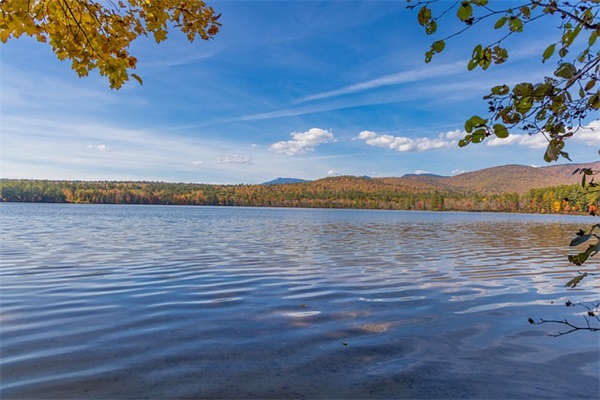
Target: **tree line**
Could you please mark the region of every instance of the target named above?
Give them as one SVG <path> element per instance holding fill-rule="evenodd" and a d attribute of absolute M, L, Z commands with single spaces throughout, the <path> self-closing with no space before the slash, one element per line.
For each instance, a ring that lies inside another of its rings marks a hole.
<path fill-rule="evenodd" d="M 579 185 L 564 185 L 531 190 L 523 194 L 513 193 L 487 194 L 453 191 L 422 191 L 382 184 L 376 180 L 366 178 L 346 177 L 336 177 L 310 182 L 276 185 L 218 185 L 183 183 L 143 182 L 21 180 L 5 179 L 0 181 L 0 198 L 2 202 L 75 203 L 100 204 L 194 205 L 213 206 L 235 206 L 378 209 L 409 210 L 518 212 L 531 213 L 571 213 L 575 214 L 598 213 L 597 197 L 587 192 Z"/>

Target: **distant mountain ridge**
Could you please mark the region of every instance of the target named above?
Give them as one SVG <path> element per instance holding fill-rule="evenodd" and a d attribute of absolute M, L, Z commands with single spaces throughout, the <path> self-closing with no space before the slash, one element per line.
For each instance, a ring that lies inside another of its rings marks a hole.
<path fill-rule="evenodd" d="M 504 193 L 508 192 L 521 193 L 525 193 L 532 189 L 554 186 L 576 184 L 581 182 L 581 175 L 572 173 L 578 168 L 591 168 L 596 170 L 600 169 L 600 162 L 593 163 L 569 164 L 535 167 L 519 165 L 508 165 L 489 168 L 461 174 L 444 179 L 449 185 L 459 188 L 462 188 L 482 193 Z"/>
<path fill-rule="evenodd" d="M 576 169 L 589 168 L 600 171 L 600 162 L 595 163 L 559 165 L 539 168 L 515 165 L 490 168 L 449 177 L 430 175 L 409 175 L 401 177 L 376 178 L 351 176 L 336 176 L 310 181 L 298 179 L 280 178 L 273 180 L 271 184 L 256 184 L 252 185 L 150 182 L 14 180 L 0 179 L 0 201 L 9 202 L 120 204 L 151 204 L 174 205 L 335 208 L 453 211 L 478 211 L 552 213 L 586 213 L 598 201 L 586 195 L 580 184 L 582 174 L 572 174 Z"/>
<path fill-rule="evenodd" d="M 408 173 L 410 174 L 405 174 L 400 178 L 417 177 L 425 177 L 442 178 L 446 177 L 446 176 L 430 173 Z"/>
<path fill-rule="evenodd" d="M 309 182 L 307 180 L 296 178 L 287 178 L 279 177 L 277 178 L 272 180 L 264 183 L 261 185 L 270 185 L 289 184 L 307 182 Z"/>
<path fill-rule="evenodd" d="M 600 161 L 591 163 L 566 164 L 537 167 L 518 165 L 508 165 L 493 167 L 452 176 L 445 176 L 434 174 L 406 174 L 400 177 L 387 177 L 377 178 L 345 176 L 328 177 L 311 181 L 289 178 L 279 178 L 265 184 L 290 184 L 299 183 L 310 185 L 333 187 L 364 187 L 365 185 L 381 187 L 391 187 L 409 192 L 430 192 L 437 191 L 449 193 L 471 193 L 490 194 L 513 193 L 523 194 L 532 189 L 565 185 L 572 185 L 581 182 L 581 175 L 572 173 L 578 168 L 591 168 L 595 170 L 600 170 Z"/>

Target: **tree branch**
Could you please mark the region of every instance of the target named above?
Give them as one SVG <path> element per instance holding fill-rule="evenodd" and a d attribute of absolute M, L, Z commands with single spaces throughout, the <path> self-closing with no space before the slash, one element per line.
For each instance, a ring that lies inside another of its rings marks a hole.
<path fill-rule="evenodd" d="M 544 7 L 549 8 L 565 16 L 567 16 L 573 19 L 588 29 L 593 30 L 600 28 L 600 23 L 591 24 L 574 14 L 567 11 L 555 4 L 545 4 L 540 1 L 536 0 L 532 0 L 532 3 Z"/>

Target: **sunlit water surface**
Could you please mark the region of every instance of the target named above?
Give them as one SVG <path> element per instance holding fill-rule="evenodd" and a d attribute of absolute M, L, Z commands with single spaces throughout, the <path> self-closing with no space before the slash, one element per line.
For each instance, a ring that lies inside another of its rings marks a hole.
<path fill-rule="evenodd" d="M 1 204 L 0 291 L 0 398 L 151 398 L 599 398 L 599 334 L 580 331 L 557 338 L 547 336 L 564 328 L 553 325 L 528 325 L 527 317 L 584 321 L 579 310 L 564 306 L 564 302 L 598 300 L 599 280 L 589 279 L 573 291 L 563 286 L 577 271 L 565 261 L 569 250 L 566 245 L 576 230 L 598 221 L 590 217 L 338 210 L 19 204 Z"/>

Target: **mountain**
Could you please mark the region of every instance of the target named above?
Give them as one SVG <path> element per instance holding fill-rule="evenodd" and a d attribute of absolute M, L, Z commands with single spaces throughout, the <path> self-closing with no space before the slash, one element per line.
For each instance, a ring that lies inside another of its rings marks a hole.
<path fill-rule="evenodd" d="M 580 187 L 581 174 L 572 174 L 576 169 L 591 168 L 596 171 L 600 170 L 600 162 L 595 163 L 558 165 L 538 168 L 518 165 L 509 165 L 481 170 L 450 177 L 426 175 L 410 175 L 401 177 L 375 178 L 351 176 L 338 176 L 309 181 L 299 179 L 279 178 L 262 185 L 218 185 L 183 183 L 142 182 L 15 180 L 0 179 L 0 202 L 33 202 L 188 205 L 329 208 L 390 209 L 402 210 L 475 211 L 585 213 L 593 204 Z"/>
<path fill-rule="evenodd" d="M 490 168 L 461 174 L 454 176 L 443 176 L 432 174 L 407 174 L 401 177 L 371 178 L 367 180 L 363 178 L 346 176 L 330 177 L 312 181 L 311 185 L 329 188 L 355 189 L 369 187 L 372 191 L 385 188 L 412 193 L 438 192 L 459 194 L 464 193 L 494 194 L 507 193 L 516 193 L 523 194 L 533 189 L 556 186 L 577 184 L 581 182 L 581 175 L 572 173 L 578 168 L 592 168 L 600 171 L 600 161 L 595 163 L 567 164 L 539 167 L 535 167 L 519 165 L 508 165 Z"/>
<path fill-rule="evenodd" d="M 270 185 L 289 184 L 307 182 L 309 181 L 301 179 L 295 178 L 287 178 L 279 177 L 275 179 L 268 182 L 263 183 L 263 185 Z"/>
<path fill-rule="evenodd" d="M 430 173 L 409 173 L 411 174 L 406 174 L 402 176 L 402 178 L 415 177 L 428 177 L 439 178 L 443 178 L 444 176 L 436 174 Z"/>
<path fill-rule="evenodd" d="M 503 193 L 507 192 L 524 193 L 532 189 L 554 186 L 577 184 L 581 181 L 581 175 L 572 173 L 578 168 L 592 168 L 597 171 L 600 167 L 600 161 L 595 163 L 579 164 L 570 164 L 556 165 L 541 167 L 536 167 L 517 165 L 509 165 L 484 169 L 477 171 L 465 173 L 445 179 L 445 183 L 457 188 L 463 188 L 472 191 L 483 193 Z"/>

